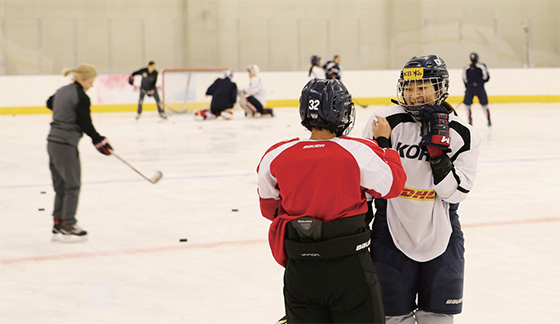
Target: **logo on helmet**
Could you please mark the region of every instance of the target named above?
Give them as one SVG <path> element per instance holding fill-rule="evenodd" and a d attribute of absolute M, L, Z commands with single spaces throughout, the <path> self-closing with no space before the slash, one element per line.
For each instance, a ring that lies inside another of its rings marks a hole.
<path fill-rule="evenodd" d="M 423 78 L 424 70 L 423 68 L 405 68 L 407 69 L 403 69 L 403 79 L 406 80 L 410 80 L 421 79 Z"/>

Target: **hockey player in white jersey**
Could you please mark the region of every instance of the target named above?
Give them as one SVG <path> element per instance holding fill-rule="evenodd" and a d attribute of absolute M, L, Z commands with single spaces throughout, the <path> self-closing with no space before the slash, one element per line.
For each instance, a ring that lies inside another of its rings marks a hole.
<path fill-rule="evenodd" d="M 318 79 L 326 79 L 326 74 L 321 64 L 321 57 L 316 55 L 313 55 L 310 59 L 311 65 L 310 69 L 308 73 L 309 80 L 317 78 Z"/>
<path fill-rule="evenodd" d="M 245 116 L 251 117 L 267 115 L 274 116 L 272 108 L 265 108 L 266 102 L 266 94 L 263 82 L 258 75 L 260 71 L 259 67 L 254 64 L 248 67 L 247 70 L 250 80 L 248 87 L 240 90 L 238 94 L 239 96 L 239 102 L 241 106 L 245 111 Z"/>
<path fill-rule="evenodd" d="M 372 226 L 372 242 L 371 251 L 381 284 L 385 313 L 389 324 L 399 323 L 442 324 L 453 323 L 453 315 L 462 312 L 464 267 L 464 241 L 457 213 L 458 204 L 466 198 L 474 183 L 481 140 L 477 132 L 469 125 L 457 117 L 451 106 L 444 101 L 448 97 L 449 77 L 445 62 L 435 55 L 410 58 L 401 72 L 397 87 L 398 104 L 378 110 L 370 118 L 363 132 L 364 137 L 373 138 L 372 124 L 381 118 L 386 118 L 392 129 L 389 140 L 381 138 L 376 139 L 381 147 L 390 147 L 398 151 L 407 177 L 405 188 L 398 198 L 375 199 L 371 211 L 375 210 L 375 217 Z"/>

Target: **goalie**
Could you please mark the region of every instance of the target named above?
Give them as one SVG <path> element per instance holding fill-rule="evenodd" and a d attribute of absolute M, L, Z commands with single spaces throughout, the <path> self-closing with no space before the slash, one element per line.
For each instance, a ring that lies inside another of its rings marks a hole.
<path fill-rule="evenodd" d="M 203 109 L 195 112 L 195 117 L 204 120 L 214 118 L 221 116 L 225 119 L 231 119 L 233 116 L 233 111 L 232 109 L 236 101 L 237 95 L 237 87 L 236 83 L 231 81 L 234 73 L 230 70 L 225 72 L 224 78 L 217 78 L 206 91 L 206 95 L 212 96 L 211 104 L 209 109 Z"/>
<path fill-rule="evenodd" d="M 266 95 L 263 82 L 258 75 L 260 68 L 254 64 L 248 67 L 247 70 L 250 79 L 249 86 L 239 92 L 240 101 L 240 105 L 245 111 L 245 115 L 249 117 L 263 116 L 266 115 L 274 116 L 272 108 L 264 108 L 266 101 Z"/>

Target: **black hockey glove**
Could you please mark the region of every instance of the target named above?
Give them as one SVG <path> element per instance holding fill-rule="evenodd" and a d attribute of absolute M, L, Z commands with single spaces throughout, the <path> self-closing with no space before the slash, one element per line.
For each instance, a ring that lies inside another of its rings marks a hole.
<path fill-rule="evenodd" d="M 134 83 L 134 75 L 133 77 L 132 75 L 128 77 L 128 83 L 131 85 L 135 84 Z"/>
<path fill-rule="evenodd" d="M 445 107 L 438 105 L 427 105 L 419 108 L 419 113 L 422 120 L 423 128 L 425 127 L 420 145 L 426 147 L 431 157 L 435 157 L 442 156 L 446 152 L 450 152 L 449 121 L 449 112 Z"/>
<path fill-rule="evenodd" d="M 102 137 L 98 139 L 99 140 L 93 142 L 94 145 L 99 152 L 105 155 L 111 155 L 111 151 L 113 150 L 112 146 L 111 146 L 106 138 L 102 136 Z"/>

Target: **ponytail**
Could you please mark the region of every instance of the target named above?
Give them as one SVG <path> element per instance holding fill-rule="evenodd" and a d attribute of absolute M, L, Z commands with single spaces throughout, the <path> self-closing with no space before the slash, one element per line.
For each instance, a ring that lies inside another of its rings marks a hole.
<path fill-rule="evenodd" d="M 80 78 L 84 80 L 87 80 L 92 79 L 98 76 L 98 73 L 96 69 L 93 65 L 89 64 L 82 64 L 74 68 L 68 69 L 63 70 L 63 75 L 66 76 L 71 73 L 75 74 L 73 79 L 76 80 L 76 78 Z"/>

